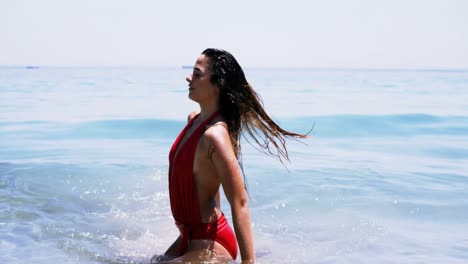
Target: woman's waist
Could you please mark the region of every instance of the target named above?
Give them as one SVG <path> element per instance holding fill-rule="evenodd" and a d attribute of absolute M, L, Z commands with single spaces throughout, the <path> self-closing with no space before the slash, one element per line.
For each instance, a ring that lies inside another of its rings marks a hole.
<path fill-rule="evenodd" d="M 217 218 L 217 219 L 211 222 L 205 223 L 201 221 L 194 222 L 190 221 L 175 221 L 176 225 L 180 232 L 181 236 L 187 236 L 190 238 L 208 238 L 213 237 L 219 232 L 223 230 L 228 224 L 227 220 L 222 212 Z"/>
<path fill-rule="evenodd" d="M 220 218 L 224 218 L 224 215 L 219 206 L 215 198 L 210 201 L 206 202 L 204 201 L 200 204 L 195 197 L 194 197 L 191 203 L 182 203 L 179 201 L 175 201 L 171 200 L 171 206 L 172 214 L 174 218 L 177 225 L 184 225 L 189 227 L 194 226 L 201 225 L 208 225 L 216 223 Z"/>

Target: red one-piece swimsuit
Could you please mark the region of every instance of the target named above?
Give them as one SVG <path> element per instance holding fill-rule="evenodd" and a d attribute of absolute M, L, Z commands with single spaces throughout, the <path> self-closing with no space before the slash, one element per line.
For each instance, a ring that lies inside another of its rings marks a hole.
<path fill-rule="evenodd" d="M 171 209 L 176 225 L 180 232 L 182 240 L 180 244 L 178 252 L 179 256 L 183 255 L 188 246 L 188 241 L 200 239 L 207 240 L 213 240 L 219 243 L 227 249 L 233 259 L 236 259 L 238 250 L 236 238 L 234 233 L 223 214 L 214 222 L 210 223 L 202 223 L 201 218 L 196 187 L 195 182 L 195 178 L 193 173 L 194 157 L 199 140 L 205 130 L 206 125 L 210 123 L 218 114 L 217 111 L 205 121 L 198 126 L 182 145 L 179 146 L 180 142 L 188 129 L 199 116 L 192 118 L 176 139 L 170 151 L 169 158 L 169 190 Z"/>

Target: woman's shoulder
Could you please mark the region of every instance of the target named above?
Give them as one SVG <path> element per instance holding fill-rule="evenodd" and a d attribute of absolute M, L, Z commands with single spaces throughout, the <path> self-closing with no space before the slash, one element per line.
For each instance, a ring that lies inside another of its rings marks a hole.
<path fill-rule="evenodd" d="M 229 134 L 227 125 L 223 118 L 217 119 L 219 118 L 215 119 L 213 123 L 208 125 L 205 130 L 204 135 L 207 139 L 213 143 L 218 143 L 218 144 L 226 140 L 229 140 Z"/>
<path fill-rule="evenodd" d="M 208 126 L 203 135 L 204 138 L 203 143 L 204 146 L 207 147 L 210 159 L 212 157 L 213 153 L 217 153 L 221 156 L 225 158 L 230 157 L 234 157 L 233 147 L 227 125 L 223 118 L 219 119 L 215 119 L 213 123 Z"/>

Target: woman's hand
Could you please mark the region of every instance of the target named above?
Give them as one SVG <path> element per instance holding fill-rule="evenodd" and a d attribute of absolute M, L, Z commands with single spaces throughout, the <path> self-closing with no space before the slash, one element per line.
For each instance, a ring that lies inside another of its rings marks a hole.
<path fill-rule="evenodd" d="M 173 259 L 165 255 L 154 255 L 151 259 L 150 264 L 157 264 L 161 262 L 162 261 L 167 261 Z"/>

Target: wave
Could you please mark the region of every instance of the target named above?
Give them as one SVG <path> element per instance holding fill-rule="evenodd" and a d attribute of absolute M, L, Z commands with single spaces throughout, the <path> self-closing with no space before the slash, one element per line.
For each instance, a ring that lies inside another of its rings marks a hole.
<path fill-rule="evenodd" d="M 338 115 L 277 118 L 278 123 L 286 129 L 300 133 L 306 133 L 311 130 L 311 136 L 322 137 L 391 137 L 439 135 L 456 136 L 463 136 L 468 135 L 468 116 L 439 116 L 423 114 L 400 114 L 396 115 Z M 126 119 L 124 120 L 102 120 L 77 123 L 43 122 L 39 121 L 23 122 L 0 122 L 0 137 L 7 138 L 59 139 L 102 138 L 114 139 L 165 138 L 174 139 L 187 122 L 176 120 L 150 119 Z"/>
<path fill-rule="evenodd" d="M 158 138 L 171 136 L 178 131 L 183 128 L 184 122 L 180 121 L 151 119 L 128 119 L 124 120 L 106 120 L 90 121 L 78 123 L 67 123 L 43 121 L 19 122 L 0 122 L 0 136 L 7 136 L 49 139 L 53 138 L 68 139 L 82 139 L 97 138 L 120 139 L 143 138 Z"/>
<path fill-rule="evenodd" d="M 468 116 L 439 116 L 423 114 L 398 114 L 396 115 L 343 115 L 321 116 L 302 117 L 285 119 L 281 124 L 288 129 L 301 132 L 313 128 L 311 132 L 312 136 L 327 137 L 389 137 L 412 136 L 441 135 L 468 135 Z"/>

